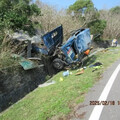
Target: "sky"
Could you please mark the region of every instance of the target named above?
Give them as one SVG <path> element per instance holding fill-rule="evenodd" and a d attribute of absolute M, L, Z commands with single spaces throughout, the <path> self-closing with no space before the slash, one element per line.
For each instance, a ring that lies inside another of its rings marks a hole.
<path fill-rule="evenodd" d="M 94 4 L 94 5 L 98 10 L 99 8 L 99 10 L 104 8 L 105 9 L 109 9 L 116 6 L 120 6 L 120 0 L 92 0 Z M 63 8 L 66 9 L 67 8 L 75 2 L 77 0 L 39 0 L 43 2 L 54 6 L 59 10 Z"/>

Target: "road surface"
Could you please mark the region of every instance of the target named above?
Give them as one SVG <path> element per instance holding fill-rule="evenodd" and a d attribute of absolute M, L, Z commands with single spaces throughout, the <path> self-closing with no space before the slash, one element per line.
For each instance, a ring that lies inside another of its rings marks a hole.
<path fill-rule="evenodd" d="M 74 120 L 120 120 L 120 60 L 118 60 L 104 72 L 102 79 L 93 86 L 94 87 L 90 89 L 88 94 L 86 94 L 84 103 L 81 104 L 79 108 L 76 112 L 76 114 L 80 117 L 71 119 Z"/>

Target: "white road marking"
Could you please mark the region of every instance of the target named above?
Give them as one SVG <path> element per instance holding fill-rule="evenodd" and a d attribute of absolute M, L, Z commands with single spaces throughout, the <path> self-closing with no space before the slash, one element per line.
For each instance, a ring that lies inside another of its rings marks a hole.
<path fill-rule="evenodd" d="M 120 64 L 119 64 L 113 73 L 106 85 L 103 91 L 102 91 L 101 95 L 98 100 L 99 101 L 106 101 L 107 97 L 114 82 L 116 78 L 118 73 L 119 73 L 120 68 Z M 89 119 L 90 120 L 99 120 L 101 113 L 103 109 L 104 105 L 96 105 L 93 110 Z"/>

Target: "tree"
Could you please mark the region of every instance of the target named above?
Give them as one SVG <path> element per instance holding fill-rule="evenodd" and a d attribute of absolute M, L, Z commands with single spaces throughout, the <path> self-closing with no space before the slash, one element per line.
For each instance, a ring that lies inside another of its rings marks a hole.
<path fill-rule="evenodd" d="M 91 34 L 96 34 L 94 33 L 98 34 L 97 33 L 102 35 L 103 33 L 103 31 L 106 26 L 106 21 L 104 20 L 96 20 L 94 21 L 93 21 L 89 23 L 88 22 L 88 26 L 91 30 Z"/>
<path fill-rule="evenodd" d="M 110 13 L 111 12 L 114 14 L 120 14 L 120 6 L 116 6 L 116 7 L 110 9 Z"/>
<path fill-rule="evenodd" d="M 0 30 L 11 29 L 14 31 L 17 30 L 22 29 L 28 31 L 31 36 L 34 32 L 34 28 L 33 23 L 30 19 L 31 16 L 36 15 L 40 15 L 40 10 L 37 6 L 36 4 L 30 4 L 31 0 L 1 0 L 0 3 Z"/>
<path fill-rule="evenodd" d="M 79 12 L 84 10 L 87 11 L 92 8 L 94 7 L 94 5 L 91 0 L 77 0 L 74 4 L 69 7 L 69 10 L 72 11 Z"/>
<path fill-rule="evenodd" d="M 92 21 L 97 19 L 99 16 L 99 14 L 96 8 L 94 8 L 94 5 L 92 1 L 90 0 L 77 0 L 74 4 L 70 6 L 68 10 L 70 13 L 73 12 L 74 12 L 74 16 L 83 21 L 87 24 Z"/>
<path fill-rule="evenodd" d="M 68 11 L 70 12 L 74 12 L 75 15 L 73 15 L 84 22 L 83 26 L 84 24 L 84 27 L 89 27 L 91 29 L 91 33 L 94 34 L 99 34 L 97 33 L 102 34 L 103 34 L 103 31 L 106 26 L 106 21 L 102 20 L 100 20 L 100 16 L 99 12 L 94 6 L 93 2 L 90 0 L 77 0 L 74 4 L 69 7 Z"/>

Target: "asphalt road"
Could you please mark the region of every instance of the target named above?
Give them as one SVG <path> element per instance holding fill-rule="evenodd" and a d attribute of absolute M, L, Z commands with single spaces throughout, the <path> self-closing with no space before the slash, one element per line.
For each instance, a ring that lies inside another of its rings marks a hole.
<path fill-rule="evenodd" d="M 84 103 L 80 104 L 79 109 L 77 109 L 75 115 L 76 113 L 79 117 L 71 119 L 74 120 L 120 120 L 120 60 L 118 60 L 104 72 L 102 79 L 97 82 L 89 91 L 88 94 L 86 94 Z"/>

